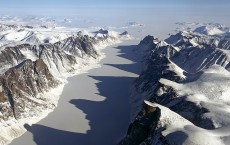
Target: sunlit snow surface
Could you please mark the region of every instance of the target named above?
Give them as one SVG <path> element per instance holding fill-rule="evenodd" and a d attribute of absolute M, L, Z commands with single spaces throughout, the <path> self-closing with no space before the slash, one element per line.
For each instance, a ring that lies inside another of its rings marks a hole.
<path fill-rule="evenodd" d="M 145 101 L 145 103 L 151 106 L 155 107 L 159 107 L 161 110 L 160 124 L 161 126 L 166 128 L 167 129 L 162 132 L 162 135 L 166 137 L 166 139 L 170 145 L 176 144 L 195 145 L 193 144 L 200 145 L 225 145 L 229 143 L 230 129 L 230 127 L 220 127 L 216 129 L 210 130 L 203 129 L 194 125 L 194 124 L 189 121 L 176 113 L 165 107 L 161 105 Z"/>
<path fill-rule="evenodd" d="M 226 26 L 222 24 L 216 23 L 200 23 L 190 22 L 192 23 L 184 22 L 177 22 L 176 25 L 177 25 L 176 32 L 183 31 L 189 31 L 194 32 L 199 34 L 203 34 L 212 36 L 214 35 L 225 36 L 229 36 L 230 31 L 229 27 Z"/>

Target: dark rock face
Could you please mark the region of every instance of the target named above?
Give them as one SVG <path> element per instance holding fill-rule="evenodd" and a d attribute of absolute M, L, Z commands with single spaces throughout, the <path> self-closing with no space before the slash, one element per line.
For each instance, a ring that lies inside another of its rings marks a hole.
<path fill-rule="evenodd" d="M 19 49 L 20 46 L 16 47 L 8 47 L 5 49 L 1 51 L 0 56 L 0 65 L 2 68 L 7 67 L 12 67 L 16 65 L 24 60 L 24 56 Z M 26 45 L 22 46 L 26 48 L 27 47 Z"/>
<path fill-rule="evenodd" d="M 147 36 L 142 40 L 141 41 L 139 44 L 139 48 L 145 48 L 149 50 L 153 49 L 152 48 L 156 46 L 157 45 L 153 43 L 153 42 L 155 38 L 153 36 L 149 35 Z"/>
<path fill-rule="evenodd" d="M 160 116 L 160 110 L 158 107 L 156 108 L 146 105 L 144 105 L 142 110 L 141 111 L 138 115 L 134 122 L 130 124 L 127 134 L 127 136 L 118 144 L 121 145 L 136 145 L 143 144 L 147 145 L 150 144 L 150 143 L 148 139 L 149 135 L 153 132 L 157 126 Z"/>
<path fill-rule="evenodd" d="M 119 35 L 122 35 L 120 36 L 127 35 L 129 34 L 127 33 L 129 32 L 125 31 Z"/>
<path fill-rule="evenodd" d="M 78 53 L 79 49 L 82 53 L 82 54 L 86 54 L 95 58 L 98 54 L 97 53 L 94 49 L 93 44 L 96 44 L 97 42 L 97 41 L 94 37 L 90 37 L 86 35 L 80 35 L 77 37 L 70 37 L 62 41 L 59 41 L 53 45 L 60 49 L 58 50 L 64 50 L 76 56 L 78 56 L 83 57 Z"/>
<path fill-rule="evenodd" d="M 0 110 L 3 115 L 4 120 L 10 119 L 8 118 L 10 117 L 14 117 L 18 119 L 22 117 L 21 115 L 24 111 L 28 104 L 29 107 L 33 106 L 36 107 L 37 103 L 32 101 L 34 100 L 29 98 L 36 98 L 39 92 L 40 93 L 48 91 L 50 87 L 51 88 L 56 87 L 59 83 L 50 73 L 48 68 L 41 58 L 33 62 L 30 60 L 26 60 L 24 61 L 20 64 L 15 67 L 12 68 L 6 72 L 5 73 L 5 74 L 0 77 L 0 86 L 2 87 L 1 98 L 2 102 L 7 102 L 5 103 L 0 104 Z M 9 104 L 9 106 L 8 106 L 4 104 Z M 43 104 L 38 104 L 41 105 Z"/>
<path fill-rule="evenodd" d="M 60 74 L 63 71 L 68 71 L 66 72 L 72 71 L 74 70 L 73 66 L 77 63 L 75 56 L 71 55 L 67 53 L 63 50 L 59 50 L 59 47 L 56 46 L 52 44 L 41 44 L 43 45 L 39 45 L 38 49 L 36 45 L 33 49 L 38 56 L 39 59 L 43 59 L 46 64 L 47 64 L 50 69 L 56 69 Z M 38 51 L 38 52 L 35 51 L 39 50 Z"/>
<path fill-rule="evenodd" d="M 108 30 L 101 29 L 97 31 L 94 33 L 107 34 L 109 33 Z"/>

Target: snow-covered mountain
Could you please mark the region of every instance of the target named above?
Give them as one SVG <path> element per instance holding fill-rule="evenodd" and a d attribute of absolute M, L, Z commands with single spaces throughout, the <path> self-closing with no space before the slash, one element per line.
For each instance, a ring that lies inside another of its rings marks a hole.
<path fill-rule="evenodd" d="M 57 27 L 52 27 L 40 25 L 18 25 L 0 24 L 0 144 L 6 144 L 14 138 L 22 134 L 26 130 L 22 127 L 26 123 L 35 123 L 45 116 L 54 109 L 66 81 L 67 77 L 96 66 L 99 60 L 104 57 L 101 49 L 108 45 L 114 44 L 126 39 L 131 39 L 130 35 L 126 32 L 118 32 L 106 30 L 84 30 L 75 28 Z"/>
<path fill-rule="evenodd" d="M 177 23 L 175 24 L 179 26 L 176 29 L 177 33 L 179 31 L 187 31 L 196 33 L 201 34 L 207 35 L 214 36 L 229 37 L 230 31 L 230 29 L 226 26 L 222 24 L 216 23 L 196 23 L 198 22 L 189 23 L 183 22 L 185 23 Z"/>
<path fill-rule="evenodd" d="M 132 101 L 133 105 L 133 121 L 130 126 L 127 136 L 120 144 L 149 144 L 153 145 L 160 144 L 182 144 L 191 145 L 198 144 L 203 145 L 230 144 L 230 130 L 229 132 L 230 122 L 229 107 L 230 93 L 230 40 L 221 33 L 201 33 L 201 28 L 197 28 L 196 31 L 183 31 L 171 36 L 165 40 L 160 40 L 150 36 L 145 37 L 139 44 L 139 51 L 143 51 L 143 56 L 145 64 L 144 70 L 136 81 L 133 87 Z M 218 25 L 211 30 L 219 30 L 224 31 Z M 143 104 L 144 100 L 149 100 L 147 101 Z"/>

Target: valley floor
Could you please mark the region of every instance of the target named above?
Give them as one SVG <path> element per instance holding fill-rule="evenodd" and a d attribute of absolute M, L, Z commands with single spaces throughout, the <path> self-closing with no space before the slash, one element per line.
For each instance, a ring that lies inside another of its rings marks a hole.
<path fill-rule="evenodd" d="M 129 94 L 130 88 L 135 78 L 137 77 L 141 70 L 141 65 L 139 62 L 139 54 L 133 50 L 137 47 L 132 45 L 138 43 L 137 41 L 129 41 L 105 48 L 103 51 L 106 56 L 100 63 L 102 67 L 90 70 L 86 73 L 69 78 L 61 96 L 57 108 L 45 118 L 36 124 L 31 126 L 26 124 L 25 127 L 28 131 L 20 137 L 12 141 L 11 145 L 91 145 L 112 145 L 117 143 L 126 133 L 130 119 L 130 111 Z"/>

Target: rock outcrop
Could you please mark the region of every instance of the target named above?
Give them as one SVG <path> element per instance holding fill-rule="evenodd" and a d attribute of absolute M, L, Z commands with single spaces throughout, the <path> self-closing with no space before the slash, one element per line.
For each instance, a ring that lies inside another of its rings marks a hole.
<path fill-rule="evenodd" d="M 128 130 L 127 135 L 119 144 L 120 145 L 131 145 L 148 144 L 148 138 L 150 137 L 149 135 L 153 132 L 154 132 L 160 117 L 160 109 L 157 107 L 153 107 L 146 104 L 145 103 L 141 111 L 136 118 L 130 125 Z"/>

